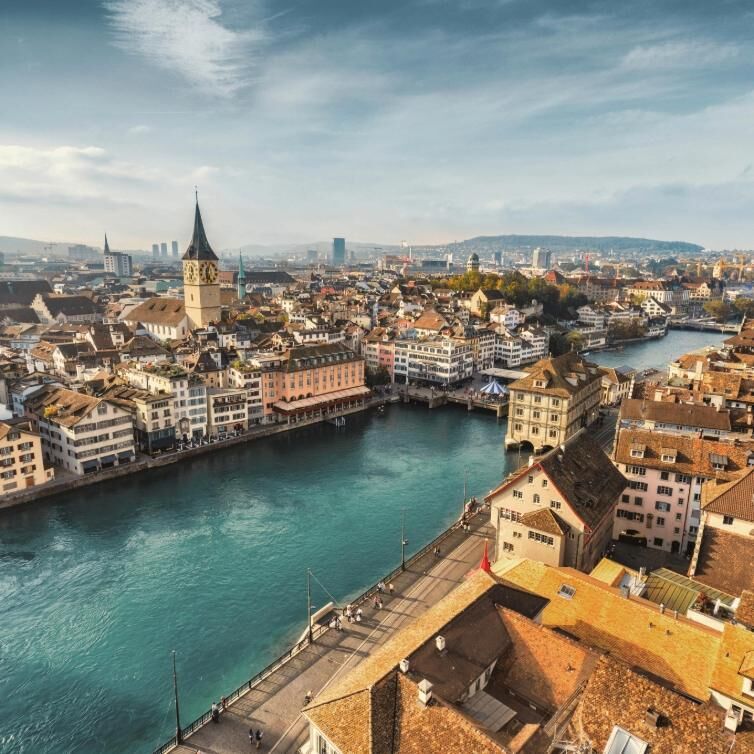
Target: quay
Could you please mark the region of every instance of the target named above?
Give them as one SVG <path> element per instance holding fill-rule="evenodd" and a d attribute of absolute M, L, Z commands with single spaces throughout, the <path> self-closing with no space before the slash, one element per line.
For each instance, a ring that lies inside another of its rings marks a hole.
<path fill-rule="evenodd" d="M 162 754 L 171 751 L 180 754 L 195 754 L 199 751 L 214 754 L 245 754 L 249 751 L 248 730 L 261 728 L 264 734 L 263 749 L 271 754 L 294 754 L 307 745 L 308 731 L 306 720 L 301 714 L 307 692 L 312 691 L 315 697 L 342 674 L 349 671 L 377 649 L 407 623 L 420 615 L 454 589 L 481 561 L 485 543 L 492 539 L 488 510 L 484 508 L 471 518 L 471 532 L 465 533 L 457 522 L 406 562 L 404 571 L 401 566 L 381 580 L 386 584 L 394 583 L 395 595 L 383 594 L 384 608 L 375 610 L 370 601 L 376 590 L 376 585 L 349 603 L 363 607 L 362 623 L 342 623 L 342 630 L 330 629 L 326 623 L 314 626 L 312 642 L 305 638 L 266 669 L 226 697 L 228 706 L 218 724 L 212 724 L 210 711 L 182 730 L 183 744 L 177 744 L 175 736 L 153 753 Z M 440 547 L 440 557 L 434 554 L 434 547 Z"/>
<path fill-rule="evenodd" d="M 708 320 L 671 320 L 668 324 L 668 329 L 679 330 L 706 331 L 737 334 L 741 329 L 742 323 L 720 323 Z"/>
<path fill-rule="evenodd" d="M 452 391 L 441 391 L 430 388 L 408 386 L 400 390 L 400 396 L 404 403 L 416 402 L 425 403 L 432 409 L 451 403 L 465 406 L 470 411 L 476 408 L 489 410 L 495 413 L 498 419 L 508 416 L 508 401 L 486 398 L 475 393 L 470 393 L 463 389 Z"/>
<path fill-rule="evenodd" d="M 240 434 L 195 447 L 182 450 L 173 450 L 153 457 L 137 452 L 137 460 L 132 463 L 94 472 L 83 476 L 78 476 L 65 472 L 46 484 L 36 486 L 27 490 L 4 494 L 0 499 L 0 510 L 11 508 L 88 486 L 163 467 L 188 460 L 233 446 L 320 423 L 343 419 L 348 416 L 390 403 L 396 403 L 401 399 L 396 394 L 384 396 L 375 396 L 357 406 L 329 413 L 295 419 L 291 418 L 285 423 L 272 424 L 253 427 Z"/>

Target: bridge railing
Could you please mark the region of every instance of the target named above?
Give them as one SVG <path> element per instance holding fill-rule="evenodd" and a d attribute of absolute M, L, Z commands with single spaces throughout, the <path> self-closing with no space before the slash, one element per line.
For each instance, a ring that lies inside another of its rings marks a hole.
<path fill-rule="evenodd" d="M 294 657 L 310 645 L 309 637 L 305 637 L 240 686 L 224 697 L 228 705 L 260 683 L 287 663 Z M 455 522 L 429 543 L 406 560 L 406 569 L 438 546 L 454 532 L 460 528 L 461 523 L 460 519 Z M 212 719 L 210 709 L 180 730 L 184 742 L 187 737 L 206 724 Z M 349 601 L 353 605 L 358 605 L 363 603 L 378 592 L 376 584 Z M 155 750 L 152 754 L 164 754 L 179 745 L 175 735 Z M 329 630 L 329 626 L 325 624 L 313 625 L 312 636 L 314 641 Z M 387 584 L 404 572 L 403 566 L 399 566 L 380 580 Z M 488 509 L 483 505 L 472 516 L 489 514 Z"/>

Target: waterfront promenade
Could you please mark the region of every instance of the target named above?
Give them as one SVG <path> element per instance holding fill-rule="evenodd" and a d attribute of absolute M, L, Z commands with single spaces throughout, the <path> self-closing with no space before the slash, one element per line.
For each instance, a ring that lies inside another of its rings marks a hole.
<path fill-rule="evenodd" d="M 300 713 L 308 690 L 318 694 L 339 676 L 354 667 L 407 623 L 421 614 L 462 582 L 467 573 L 479 565 L 486 540 L 493 535 L 486 510 L 473 519 L 470 533 L 465 533 L 459 528 L 453 528 L 440 544 L 441 554 L 439 559 L 431 550 L 407 565 L 406 571 L 394 578 L 395 595 L 383 595 L 383 609 L 375 609 L 370 600 L 363 601 L 364 619 L 360 624 L 343 622 L 341 631 L 331 629 L 229 706 L 218 724 L 208 723 L 191 735 L 184 744 L 171 750 L 183 754 L 246 754 L 249 750 L 248 731 L 251 726 L 264 732 L 262 750 L 279 754 L 294 753 L 307 739 L 307 724 Z"/>

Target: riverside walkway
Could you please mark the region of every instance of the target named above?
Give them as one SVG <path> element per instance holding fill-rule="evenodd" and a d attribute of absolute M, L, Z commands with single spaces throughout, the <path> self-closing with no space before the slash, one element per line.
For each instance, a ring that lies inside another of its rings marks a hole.
<path fill-rule="evenodd" d="M 330 629 L 230 705 L 217 724 L 209 722 L 189 736 L 183 744 L 171 750 L 181 754 L 248 754 L 250 747 L 248 737 L 249 728 L 261 728 L 264 734 L 261 749 L 270 754 L 295 754 L 308 738 L 308 726 L 301 712 L 308 690 L 316 695 L 382 645 L 404 625 L 421 614 L 455 588 L 471 570 L 479 567 L 485 543 L 492 535 L 488 512 L 484 510 L 471 519 L 471 533 L 464 533 L 457 525 L 448 531 L 440 543 L 440 557 L 431 550 L 406 564 L 406 570 L 392 579 L 395 595 L 383 594 L 383 609 L 375 609 L 370 599 L 360 603 L 364 613 L 362 623 L 349 623 L 343 619 L 341 631 Z"/>

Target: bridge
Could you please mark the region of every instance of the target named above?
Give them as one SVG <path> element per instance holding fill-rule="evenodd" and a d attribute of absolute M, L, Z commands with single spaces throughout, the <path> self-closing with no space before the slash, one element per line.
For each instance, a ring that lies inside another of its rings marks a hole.
<path fill-rule="evenodd" d="M 443 391 L 431 388 L 412 386 L 401 388 L 400 393 L 404 403 L 416 402 L 426 403 L 429 408 L 436 408 L 451 403 L 465 406 L 469 412 L 476 408 L 495 412 L 497 418 L 507 417 L 509 404 L 506 395 L 503 399 L 484 396 L 477 391 L 469 391 L 465 389 L 460 389 L 453 391 Z"/>
<path fill-rule="evenodd" d="M 736 334 L 740 331 L 741 323 L 720 323 L 713 320 L 700 319 L 694 320 L 671 320 L 668 324 L 668 329 L 681 330 L 708 331 L 715 332 Z"/>

